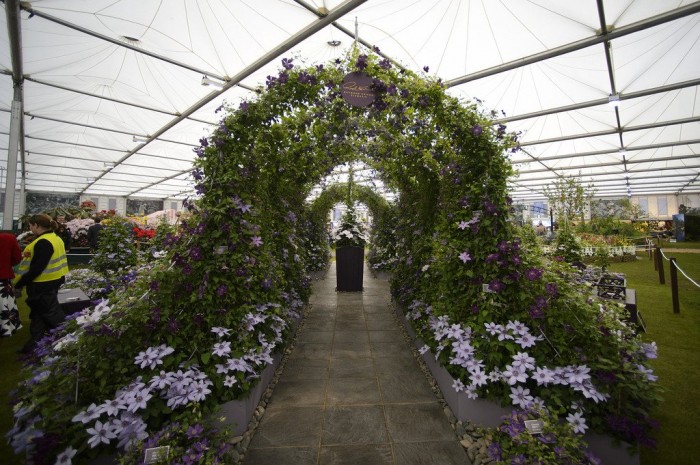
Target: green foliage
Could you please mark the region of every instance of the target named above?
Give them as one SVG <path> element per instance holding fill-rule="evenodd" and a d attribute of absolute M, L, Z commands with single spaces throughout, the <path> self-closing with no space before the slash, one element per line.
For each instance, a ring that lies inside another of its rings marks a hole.
<path fill-rule="evenodd" d="M 301 216 L 299 222 L 299 234 L 301 241 L 301 252 L 306 271 L 310 273 L 327 269 L 330 261 L 330 253 L 327 215 L 319 215 L 311 210 L 306 210 Z"/>
<path fill-rule="evenodd" d="M 578 219 L 584 223 L 584 210 L 594 196 L 595 191 L 592 185 L 584 186 L 581 180 L 573 176 L 558 178 L 552 185 L 544 186 L 544 193 L 548 200 L 550 205 L 552 205 L 556 213 L 556 217 L 560 227 L 564 227 L 570 223 Z"/>
<path fill-rule="evenodd" d="M 569 423 L 560 421 L 557 415 L 544 408 L 535 408 L 527 410 L 516 410 L 506 417 L 493 435 L 493 443 L 489 448 L 489 455 L 499 464 L 522 464 L 557 465 L 564 463 L 584 465 L 600 463 L 598 459 L 586 451 L 586 444 L 581 435 L 577 434 Z M 541 421 L 541 429 L 539 433 L 532 434 L 525 426 L 525 422 L 533 420 Z"/>
<path fill-rule="evenodd" d="M 175 226 L 170 224 L 165 216 L 162 216 L 155 230 L 155 234 L 151 240 L 149 241 L 147 249 L 145 251 L 146 259 L 150 261 L 163 255 L 167 252 L 164 252 L 169 248 L 170 242 L 176 234 Z"/>
<path fill-rule="evenodd" d="M 582 246 L 577 236 L 570 229 L 566 228 L 557 232 L 554 243 L 555 247 L 554 255 L 561 257 L 565 261 L 569 263 L 576 261 L 580 261 L 582 258 Z"/>
<path fill-rule="evenodd" d="M 396 205 L 392 205 L 373 213 L 373 221 L 370 238 L 370 249 L 367 258 L 368 262 L 373 269 L 384 271 L 393 271 L 395 265 L 398 260 L 396 241 L 397 234 L 395 228 L 399 215 Z"/>
<path fill-rule="evenodd" d="M 150 448 L 163 447 L 169 447 L 168 455 L 161 460 L 152 463 L 170 464 L 175 463 L 206 464 L 236 463 L 232 441 L 233 433 L 228 427 L 220 428 L 203 418 L 196 408 L 188 422 L 171 423 L 165 428 L 146 440 L 129 449 L 119 460 L 119 465 L 136 465 L 144 463 L 143 451 Z M 172 460 L 182 458 L 182 462 Z"/>
<path fill-rule="evenodd" d="M 136 265 L 138 258 L 132 232 L 133 226 L 128 220 L 117 216 L 103 220 L 102 223 L 105 227 L 101 230 L 98 243 L 98 249 L 93 258 L 92 265 L 99 272 L 115 271 Z"/>
<path fill-rule="evenodd" d="M 605 273 L 607 269 L 611 262 L 610 252 L 610 248 L 606 246 L 599 246 L 595 248 L 594 257 L 594 264 L 601 268 L 602 272 Z"/>

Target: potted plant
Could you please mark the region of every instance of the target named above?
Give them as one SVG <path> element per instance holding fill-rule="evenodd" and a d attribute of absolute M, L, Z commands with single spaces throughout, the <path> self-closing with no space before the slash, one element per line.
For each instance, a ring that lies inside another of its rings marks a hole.
<path fill-rule="evenodd" d="M 354 206 L 349 205 L 347 211 L 342 217 L 340 227 L 334 231 L 333 236 L 334 242 L 336 249 L 337 281 L 337 291 L 352 292 L 362 291 L 363 272 L 364 260 L 364 247 L 367 241 L 364 228 L 358 219 Z"/>

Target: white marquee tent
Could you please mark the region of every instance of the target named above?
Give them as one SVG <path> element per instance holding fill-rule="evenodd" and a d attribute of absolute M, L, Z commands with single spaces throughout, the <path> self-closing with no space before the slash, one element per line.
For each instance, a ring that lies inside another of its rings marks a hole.
<path fill-rule="evenodd" d="M 278 73 L 282 57 L 295 57 L 295 63 L 319 64 L 344 55 L 355 40 L 365 47 L 378 47 L 381 54 L 401 66 L 440 77 L 453 95 L 468 101 L 477 98 L 513 131 L 521 131 L 522 151 L 512 157 L 520 175 L 511 181 L 512 197 L 522 201 L 542 198 L 542 188 L 560 176 L 574 175 L 594 184 L 598 195 L 610 196 L 700 193 L 700 1 L 670 0 L 56 0 L 5 0 L 0 35 L 0 171 L 3 191 L 7 185 L 32 191 L 161 199 L 180 199 L 192 193 L 189 175 L 194 148 L 220 118 L 214 111 L 225 101 L 234 104 L 254 97 L 255 89 L 264 85 L 266 76 Z M 221 86 L 202 85 L 205 80 Z"/>

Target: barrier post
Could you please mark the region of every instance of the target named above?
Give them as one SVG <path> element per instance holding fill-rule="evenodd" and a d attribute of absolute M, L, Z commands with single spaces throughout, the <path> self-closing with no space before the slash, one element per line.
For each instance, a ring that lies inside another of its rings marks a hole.
<path fill-rule="evenodd" d="M 655 250 L 656 254 L 656 258 L 658 271 L 659 275 L 659 280 L 660 284 L 665 284 L 665 278 L 663 261 L 663 257 L 661 251 L 661 249 L 657 246 Z"/>
<path fill-rule="evenodd" d="M 679 303 L 678 286 L 677 271 L 676 258 L 670 258 L 670 270 L 671 288 L 672 294 L 673 310 L 674 314 L 680 313 Z"/>
<path fill-rule="evenodd" d="M 653 256 L 654 268 L 655 271 L 658 271 L 658 264 L 659 262 L 658 257 L 659 259 L 658 247 L 654 247 L 653 250 L 653 252 L 651 252 Z"/>

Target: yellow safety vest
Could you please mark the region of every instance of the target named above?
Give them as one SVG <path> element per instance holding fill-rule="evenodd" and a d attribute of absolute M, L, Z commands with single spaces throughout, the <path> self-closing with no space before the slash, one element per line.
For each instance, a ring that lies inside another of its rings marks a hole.
<path fill-rule="evenodd" d="M 29 269 L 31 261 L 33 257 L 33 251 L 34 247 L 39 240 L 48 240 L 51 244 L 53 248 L 53 253 L 50 260 L 45 268 L 40 275 L 35 278 L 33 282 L 43 282 L 57 280 L 69 273 L 63 240 L 53 232 L 49 232 L 41 235 L 24 248 L 23 253 L 23 258 L 19 265 L 18 270 L 19 275 L 25 274 Z"/>

